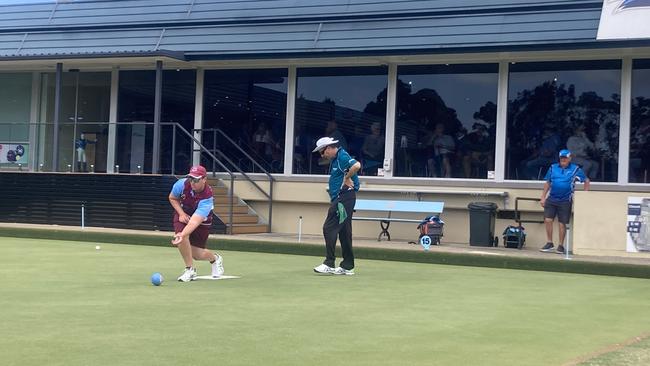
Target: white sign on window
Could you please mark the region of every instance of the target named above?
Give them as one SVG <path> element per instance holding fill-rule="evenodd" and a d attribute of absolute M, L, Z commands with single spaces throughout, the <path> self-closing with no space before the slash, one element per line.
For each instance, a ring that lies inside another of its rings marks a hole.
<path fill-rule="evenodd" d="M 650 5 L 650 0 L 604 0 L 597 36 L 597 40 L 617 40 L 646 39 L 650 38 Z"/>
<path fill-rule="evenodd" d="M 28 153 L 29 149 L 28 150 L 29 145 L 25 143 L 21 144 L 11 143 L 4 143 L 0 142 L 0 164 L 8 164 L 13 165 L 22 164 L 25 168 L 28 164 L 29 157 Z"/>

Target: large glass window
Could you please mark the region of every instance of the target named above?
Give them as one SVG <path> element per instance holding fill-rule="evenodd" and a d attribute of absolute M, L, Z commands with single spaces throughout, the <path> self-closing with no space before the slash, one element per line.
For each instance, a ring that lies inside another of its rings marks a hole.
<path fill-rule="evenodd" d="M 155 71 L 120 71 L 120 77 L 118 103 L 118 120 L 116 160 L 120 172 L 151 172 L 153 141 L 153 126 L 155 107 Z M 196 70 L 163 70 L 161 123 L 177 123 L 190 133 L 194 124 L 195 91 L 196 87 Z M 161 126 L 160 173 L 172 173 L 172 161 L 174 165 L 173 174 L 185 174 L 191 164 L 192 145 L 190 137 L 178 130 L 175 134 L 171 125 Z"/>
<path fill-rule="evenodd" d="M 29 141 L 29 130 L 32 75 L 29 73 L 0 73 L 0 113 L 0 168 L 20 165 L 28 167 L 30 150 Z"/>
<path fill-rule="evenodd" d="M 573 154 L 573 162 L 581 166 L 589 178 L 596 181 L 616 181 L 618 166 L 618 143 L 619 129 L 621 61 L 605 61 L 519 63 L 510 65 L 508 103 L 506 179 L 533 180 L 543 179 L 549 165 L 556 162 L 559 150 L 567 147 Z"/>
<path fill-rule="evenodd" d="M 650 59 L 643 60 L 635 60 L 633 64 L 632 81 L 632 95 L 631 118 L 630 143 L 629 170 L 629 182 L 638 183 L 650 183 L 650 76 Z"/>
<path fill-rule="evenodd" d="M 46 167 L 59 171 L 87 172 L 91 171 L 106 172 L 109 109 L 110 103 L 110 72 L 87 72 L 71 71 L 62 73 L 59 115 L 58 140 L 58 167 L 50 167 L 53 136 L 53 126 L 55 107 L 55 93 L 56 75 L 52 73 L 43 74 L 42 81 L 41 120 L 47 123 L 41 127 L 39 161 Z"/>
<path fill-rule="evenodd" d="M 205 70 L 203 144 L 209 148 L 216 147 L 244 172 L 260 172 L 259 168 L 233 145 L 233 142 L 266 170 L 273 173 L 283 172 L 284 154 L 284 143 L 286 127 L 287 69 L 267 69 L 263 70 Z M 214 130 L 220 129 L 227 138 Z"/>
<path fill-rule="evenodd" d="M 418 177 L 475 178 L 487 178 L 488 172 L 494 170 L 494 162 L 496 119 L 496 104 L 498 84 L 498 64 L 466 64 L 455 65 L 402 66 L 398 68 L 395 144 L 395 176 Z"/>
<path fill-rule="evenodd" d="M 329 136 L 339 141 L 339 145 L 362 163 L 362 175 L 377 175 L 378 169 L 382 166 L 384 157 L 386 103 L 387 83 L 387 67 L 338 67 L 336 68 L 308 68 L 298 69 L 294 139 L 293 172 L 299 174 L 327 174 L 328 162 L 323 160 L 316 154 L 311 153 L 317 139 L 324 136 Z"/>

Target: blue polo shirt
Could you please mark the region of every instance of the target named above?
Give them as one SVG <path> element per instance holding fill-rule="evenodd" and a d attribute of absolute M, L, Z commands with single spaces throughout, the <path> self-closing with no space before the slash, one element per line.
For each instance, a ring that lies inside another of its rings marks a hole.
<path fill-rule="evenodd" d="M 337 197 L 343 184 L 345 174 L 348 169 L 357 162 L 357 161 L 348 154 L 343 148 L 339 148 L 335 157 L 330 164 L 329 193 L 332 202 L 337 198 Z M 359 191 L 359 180 L 357 174 L 356 174 L 351 177 L 353 182 L 355 191 Z"/>
<path fill-rule="evenodd" d="M 550 184 L 550 188 L 549 199 L 555 202 L 564 202 L 571 201 L 574 193 L 576 180 L 584 182 L 587 178 L 582 169 L 578 165 L 571 163 L 565 168 L 562 168 L 559 163 L 554 163 L 548 170 L 544 179 Z"/>

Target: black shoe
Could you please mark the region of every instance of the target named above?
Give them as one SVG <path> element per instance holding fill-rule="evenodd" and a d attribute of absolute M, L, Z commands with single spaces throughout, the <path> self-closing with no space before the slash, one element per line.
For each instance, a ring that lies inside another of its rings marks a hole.
<path fill-rule="evenodd" d="M 548 242 L 539 250 L 542 252 L 553 252 L 554 250 L 554 246 L 552 242 Z"/>
<path fill-rule="evenodd" d="M 556 253 L 561 254 L 565 254 L 565 249 L 563 245 L 558 245 L 557 249 L 555 251 Z"/>

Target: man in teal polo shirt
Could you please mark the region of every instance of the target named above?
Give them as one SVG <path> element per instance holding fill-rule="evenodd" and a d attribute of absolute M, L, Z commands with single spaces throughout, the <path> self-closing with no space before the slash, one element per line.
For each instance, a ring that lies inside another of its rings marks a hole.
<path fill-rule="evenodd" d="M 313 152 L 319 152 L 322 157 L 330 161 L 329 193 L 331 202 L 327 217 L 322 228 L 326 245 L 326 255 L 324 263 L 314 268 L 315 272 L 323 274 L 354 275 L 354 256 L 352 248 L 352 225 L 351 221 L 356 200 L 356 193 L 359 189 L 359 181 L 357 173 L 361 168 L 361 164 L 353 158 L 342 148 L 337 146 L 338 141 L 330 137 L 324 137 L 319 139 Z M 341 243 L 343 259 L 338 267 L 334 268 L 335 264 L 335 249 L 337 236 Z"/>
<path fill-rule="evenodd" d="M 566 234 L 566 225 L 570 220 L 572 208 L 572 202 L 576 181 L 584 182 L 584 188 L 586 192 L 589 188 L 590 181 L 583 171 L 578 165 L 571 163 L 571 151 L 564 149 L 559 152 L 559 163 L 555 163 L 551 165 L 546 174 L 544 187 L 540 202 L 544 209 L 545 225 L 547 237 L 547 242 L 540 250 L 543 252 L 550 252 L 554 251 L 561 254 L 565 253 L 565 249 L 563 245 Z M 559 237 L 559 243 L 557 249 L 554 250 L 553 237 L 553 222 L 556 215 L 558 219 Z"/>

